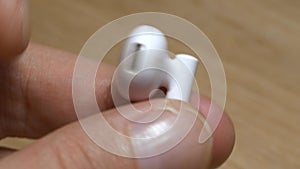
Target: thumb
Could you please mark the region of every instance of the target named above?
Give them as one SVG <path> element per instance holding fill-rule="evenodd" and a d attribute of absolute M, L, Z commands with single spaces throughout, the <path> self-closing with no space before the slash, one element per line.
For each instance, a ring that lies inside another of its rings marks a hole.
<path fill-rule="evenodd" d="M 29 40 L 29 28 L 28 13 L 27 0 L 0 0 L 0 56 L 0 62 L 7 61 L 11 60 L 22 52 L 23 52 L 27 45 Z"/>
<path fill-rule="evenodd" d="M 47 167 L 48 168 L 57 168 L 88 169 L 101 168 L 105 169 L 110 168 L 140 168 L 144 169 L 159 168 L 169 168 L 176 169 L 187 168 L 191 169 L 196 168 L 204 169 L 209 168 L 211 156 L 211 151 L 212 143 L 211 139 L 204 143 L 200 144 L 198 142 L 199 133 L 203 126 L 203 118 L 198 116 L 189 105 L 183 103 L 180 108 L 181 103 L 177 101 L 156 100 L 151 102 L 152 106 L 150 111 L 136 112 L 134 117 L 132 112 L 128 112 L 130 116 L 137 120 L 143 117 L 144 122 L 155 117 L 162 108 L 162 104 L 164 108 L 162 114 L 152 122 L 148 123 L 136 123 L 128 120 L 121 116 L 116 109 L 111 110 L 103 113 L 105 119 L 111 127 L 118 131 L 119 135 L 126 135 L 129 137 L 120 137 L 121 139 L 114 138 L 114 133 L 107 132 L 105 128 L 98 128 L 104 126 L 103 123 L 99 123 L 99 114 L 91 116 L 80 121 L 82 125 L 88 125 L 83 129 L 78 122 L 70 124 L 52 133 L 22 150 L 7 157 L 0 162 L 0 166 L 4 168 L 13 168 L 34 169 Z M 165 149 L 165 147 L 172 143 L 184 130 L 191 117 L 196 117 L 196 120 L 190 131 L 170 149 Z M 130 137 L 147 139 L 154 138 L 149 144 L 136 144 L 139 142 L 133 142 Z M 149 104 L 144 102 L 133 105 L 136 109 L 145 108 Z M 149 158 L 129 158 L 116 155 L 117 154 L 137 157 L 149 154 Z M 122 111 L 132 110 L 127 105 L 118 109 Z M 180 109 L 184 118 L 177 118 Z M 101 147 L 94 143 L 102 143 Z M 176 130 L 172 130 L 174 125 Z M 91 137 L 90 139 L 87 134 Z"/>

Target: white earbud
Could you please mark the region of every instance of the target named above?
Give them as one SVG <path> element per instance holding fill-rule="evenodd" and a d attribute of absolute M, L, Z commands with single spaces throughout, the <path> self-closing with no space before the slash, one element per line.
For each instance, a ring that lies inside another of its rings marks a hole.
<path fill-rule="evenodd" d="M 113 81 L 113 94 L 116 94 L 123 99 L 130 101 L 139 101 L 148 99 L 149 97 L 159 95 L 159 90 L 163 89 L 166 95 L 166 98 L 181 100 L 187 102 L 189 101 L 191 91 L 194 81 L 194 77 L 197 67 L 198 61 L 195 57 L 185 54 L 178 54 L 172 59 L 167 50 L 167 40 L 163 33 L 159 30 L 151 26 L 143 25 L 134 29 L 130 34 L 125 44 L 121 55 L 120 64 L 117 69 L 115 74 L 115 78 Z"/>

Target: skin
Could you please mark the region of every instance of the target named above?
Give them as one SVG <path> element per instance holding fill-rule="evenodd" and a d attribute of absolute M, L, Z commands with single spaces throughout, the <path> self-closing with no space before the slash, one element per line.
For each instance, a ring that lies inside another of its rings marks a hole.
<path fill-rule="evenodd" d="M 10 136 L 33 138 L 37 138 L 37 141 L 25 148 L 17 151 L 4 148 L 0 148 L 0 168 L 16 168 L 33 169 L 47 166 L 47 168 L 85 168 L 89 169 L 98 168 L 138 168 L 138 160 L 120 157 L 107 152 L 95 145 L 85 134 L 78 123 L 72 100 L 72 76 L 76 59 L 76 55 L 58 49 L 30 43 L 28 46 L 29 38 L 29 28 L 26 3 L 20 0 L 0 0 L 0 82 L 1 86 L 0 91 L 0 139 Z M 166 153 L 166 156 L 160 156 L 156 157 L 164 160 L 164 168 L 174 168 L 174 161 L 178 161 L 177 167 L 191 165 L 191 168 L 214 168 L 220 165 L 227 159 L 231 152 L 233 147 L 235 138 L 234 133 L 233 126 L 227 114 L 225 112 L 217 129 L 213 135 L 213 143 L 211 152 L 200 149 L 193 152 L 190 151 L 193 145 L 187 140 L 191 140 L 197 136 L 197 132 L 191 132 L 183 142 L 173 150 Z M 113 108 L 113 105 L 110 94 L 110 81 L 115 67 L 107 64 L 103 64 L 97 73 L 95 89 L 98 104 L 107 119 L 115 124 L 122 124 L 121 129 L 125 128 L 131 124 L 116 116 L 117 110 Z M 204 117 L 206 116 L 211 102 L 208 98 L 201 97 L 201 103 L 199 111 Z M 198 120 L 195 129 L 201 129 L 203 122 Z M 149 105 L 145 102 L 140 103 L 134 103 L 141 107 L 145 107 Z M 203 166 L 204 160 L 210 158 L 209 166 Z M 197 158 L 199 154 L 203 157 L 209 158 Z M 172 117 L 172 115 L 164 117 L 167 119 Z M 13 28 L 9 26 L 14 24 Z"/>

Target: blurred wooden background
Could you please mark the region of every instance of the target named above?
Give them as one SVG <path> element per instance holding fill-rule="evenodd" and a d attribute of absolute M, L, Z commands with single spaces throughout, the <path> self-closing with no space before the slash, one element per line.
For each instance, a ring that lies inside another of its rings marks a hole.
<path fill-rule="evenodd" d="M 56 47 L 78 53 L 84 43 L 97 29 L 115 19 L 132 13 L 149 11 L 170 13 L 184 18 L 196 25 L 210 38 L 219 53 L 225 68 L 228 85 L 228 92 L 226 110 L 231 117 L 235 126 L 237 138 L 234 150 L 230 158 L 221 168 L 225 169 L 284 168 L 300 168 L 300 97 L 300 45 L 300 0 L 229 0 L 225 1 L 203 0 L 187 0 L 183 1 L 177 0 L 170 1 L 164 0 L 106 0 L 29 0 L 30 4 L 32 28 L 32 41 Z M 205 70 L 201 67 L 198 72 L 197 79 L 204 94 L 209 95 L 210 85 Z M 179 48 L 175 42 L 171 47 L 180 51 L 186 51 L 185 47 Z M 21 141 L 8 141 L 19 145 Z M 118 58 L 117 54 L 112 56 Z"/>

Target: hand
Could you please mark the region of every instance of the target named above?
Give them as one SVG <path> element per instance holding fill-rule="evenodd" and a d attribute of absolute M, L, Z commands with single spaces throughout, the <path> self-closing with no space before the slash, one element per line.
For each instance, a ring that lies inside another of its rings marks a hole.
<path fill-rule="evenodd" d="M 139 168 L 143 160 L 120 157 L 105 151 L 92 142 L 79 125 L 73 105 L 72 98 L 72 77 L 76 56 L 67 52 L 35 44 L 28 44 L 29 38 L 29 31 L 27 9 L 25 1 L 17 0 L 6 1 L 0 0 L 0 85 L 0 138 L 11 136 L 33 138 L 38 138 L 35 142 L 19 151 L 2 148 L 0 152 L 0 168 L 17 168 L 32 169 L 45 167 L 50 168 L 104 168 Z M 185 139 L 173 149 L 163 154 L 148 160 L 159 164 L 161 168 L 212 168 L 218 166 L 224 162 L 230 154 L 234 143 L 234 133 L 232 124 L 225 112 L 222 119 L 213 135 L 213 139 L 202 145 L 196 141 L 203 123 L 199 118 L 195 126 Z M 96 82 L 96 91 L 97 101 L 105 117 L 114 128 L 130 135 L 129 130 L 131 123 L 119 117 L 116 109 L 114 109 L 110 93 L 110 82 L 114 69 L 111 65 L 103 64 L 97 73 Z M 205 117 L 211 103 L 209 99 L 202 97 L 200 111 Z M 174 118 L 172 114 L 168 114 L 161 120 L 168 121 Z M 136 103 L 136 107 L 147 107 L 147 102 Z M 169 106 L 176 107 L 176 101 L 169 101 Z M 125 143 L 119 143 L 121 147 L 129 146 Z M 86 119 L 93 120 L 93 114 Z M 148 163 L 150 169 L 155 163 Z M 212 151 L 209 144 L 212 143 Z"/>

